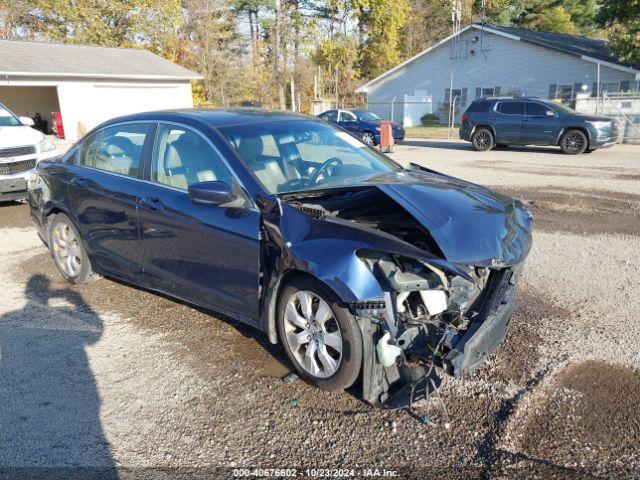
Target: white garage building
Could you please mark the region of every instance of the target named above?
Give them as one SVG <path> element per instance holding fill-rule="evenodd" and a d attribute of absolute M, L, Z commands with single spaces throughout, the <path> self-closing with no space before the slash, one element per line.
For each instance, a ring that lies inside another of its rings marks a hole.
<path fill-rule="evenodd" d="M 116 48 L 82 45 L 0 40 L 0 101 L 17 114 L 34 117 L 37 112 L 52 125 L 52 112 L 61 112 L 66 140 L 75 141 L 84 133 L 105 120 L 124 114 L 161 109 L 192 107 L 191 80 L 203 78 L 199 75 L 143 49 Z"/>

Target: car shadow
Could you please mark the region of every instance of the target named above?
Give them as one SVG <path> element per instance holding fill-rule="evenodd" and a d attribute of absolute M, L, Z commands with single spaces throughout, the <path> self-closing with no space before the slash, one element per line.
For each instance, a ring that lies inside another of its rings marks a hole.
<path fill-rule="evenodd" d="M 57 478 L 75 478 L 79 474 L 84 478 L 117 479 L 118 475 L 108 442 L 104 434 L 100 418 L 101 402 L 96 383 L 85 349 L 99 340 L 103 330 L 102 320 L 82 299 L 79 294 L 68 288 L 53 289 L 47 276 L 37 274 L 30 277 L 25 288 L 26 304 L 20 308 L 0 315 L 0 464 L 2 471 L 18 478 L 28 478 L 51 475 Z"/>
<path fill-rule="evenodd" d="M 412 140 L 405 140 L 399 145 L 407 146 L 454 150 L 465 150 L 473 152 L 470 142 L 460 141 L 450 141 L 423 139 L 414 139 Z M 493 151 L 533 152 L 557 154 L 562 154 L 561 150 L 557 147 L 549 146 L 510 146 L 505 148 L 496 147 Z M 478 152 L 480 154 L 487 152 Z"/>
<path fill-rule="evenodd" d="M 405 146 L 424 147 L 428 148 L 462 150 L 472 150 L 470 143 L 461 141 L 445 141 L 441 140 L 419 139 L 414 139 L 410 140 L 405 140 L 398 145 Z"/>

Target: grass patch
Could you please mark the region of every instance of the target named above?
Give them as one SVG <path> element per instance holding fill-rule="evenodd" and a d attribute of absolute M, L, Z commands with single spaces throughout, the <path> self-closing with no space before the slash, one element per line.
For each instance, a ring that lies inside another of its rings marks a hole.
<path fill-rule="evenodd" d="M 448 139 L 448 127 L 444 126 L 418 126 L 416 127 L 406 127 L 405 129 L 407 138 L 443 139 Z M 454 139 L 458 139 L 458 127 L 454 126 L 452 138 Z"/>

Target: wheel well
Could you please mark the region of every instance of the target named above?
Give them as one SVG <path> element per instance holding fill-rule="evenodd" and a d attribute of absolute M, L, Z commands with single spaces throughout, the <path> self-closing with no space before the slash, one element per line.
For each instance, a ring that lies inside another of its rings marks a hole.
<path fill-rule="evenodd" d="M 361 137 L 366 133 L 367 133 L 371 134 L 374 138 L 374 142 L 376 141 L 375 138 L 375 134 L 372 130 L 366 129 L 361 132 L 360 137 Z"/>
<path fill-rule="evenodd" d="M 588 130 L 583 127 L 579 127 L 569 126 L 568 127 L 564 127 L 560 132 L 557 139 L 556 145 L 560 145 L 560 140 L 565 133 L 570 130 L 577 130 L 582 132 L 585 136 L 587 140 L 587 148 L 589 147 L 590 141 L 590 136 Z"/>
<path fill-rule="evenodd" d="M 282 289 L 295 278 L 303 277 L 307 277 L 321 284 L 339 303 L 339 297 L 334 290 L 321 280 L 314 276 L 306 272 L 299 270 L 287 270 L 283 274 L 274 288 L 269 300 L 269 304 L 267 308 L 267 313 L 266 318 L 267 324 L 265 329 L 270 343 L 275 344 L 279 343 L 276 325 L 277 305 Z"/>
<path fill-rule="evenodd" d="M 50 217 L 51 217 L 60 213 L 65 213 L 63 210 L 57 207 L 53 207 L 44 215 L 43 220 L 45 220 L 45 224 L 43 225 L 44 229 L 48 236 L 48 229 L 50 225 Z"/>
<path fill-rule="evenodd" d="M 471 134 L 472 136 L 476 131 L 477 129 L 481 128 L 485 128 L 489 130 L 493 136 L 495 142 L 496 137 L 496 133 L 494 128 L 492 127 L 494 126 L 484 124 L 480 124 L 475 126 Z"/>

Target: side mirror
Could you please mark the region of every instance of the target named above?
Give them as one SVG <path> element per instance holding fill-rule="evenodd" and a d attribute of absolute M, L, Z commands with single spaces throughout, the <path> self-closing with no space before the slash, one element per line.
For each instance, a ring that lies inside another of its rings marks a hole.
<path fill-rule="evenodd" d="M 19 119 L 20 122 L 24 125 L 32 127 L 35 125 L 34 120 L 30 117 L 24 116 L 20 116 Z"/>
<path fill-rule="evenodd" d="M 547 116 L 554 117 L 555 115 L 554 111 L 548 110 L 545 112 Z"/>
<path fill-rule="evenodd" d="M 230 185 L 222 181 L 207 181 L 191 184 L 188 188 L 189 196 L 192 202 L 197 205 L 223 205 L 231 202 L 236 199 L 236 195 L 232 190 Z"/>

